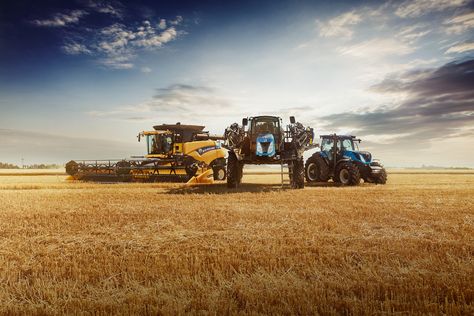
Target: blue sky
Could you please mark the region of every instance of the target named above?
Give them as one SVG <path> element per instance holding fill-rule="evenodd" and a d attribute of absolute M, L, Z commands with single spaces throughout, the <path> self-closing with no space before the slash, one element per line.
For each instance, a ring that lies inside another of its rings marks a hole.
<path fill-rule="evenodd" d="M 22 157 L 28 162 L 63 162 L 70 159 L 103 158 L 120 158 L 144 153 L 144 145 L 136 142 L 136 134 L 158 123 L 196 123 L 206 125 L 211 132 L 222 133 L 225 127 L 247 115 L 272 114 L 284 116 L 295 115 L 299 121 L 314 128 L 317 134 L 331 132 L 352 133 L 364 139 L 362 145 L 391 166 L 418 166 L 422 164 L 474 167 L 474 59 L 474 4 L 468 0 L 362 1 L 277 1 L 240 1 L 236 2 L 202 1 L 187 2 L 136 1 L 132 2 L 78 0 L 74 1 L 3 1 L 0 8 L 0 161 L 19 163 Z"/>

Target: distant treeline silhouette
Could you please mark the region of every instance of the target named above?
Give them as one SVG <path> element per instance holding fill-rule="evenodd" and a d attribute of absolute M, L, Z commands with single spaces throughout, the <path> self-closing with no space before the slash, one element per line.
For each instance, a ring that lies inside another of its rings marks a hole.
<path fill-rule="evenodd" d="M 62 165 L 54 164 L 30 164 L 32 165 L 27 165 L 23 166 L 23 169 L 58 169 L 63 167 Z M 0 169 L 20 169 L 22 168 L 17 165 L 8 163 L 4 163 L 0 162 Z"/>

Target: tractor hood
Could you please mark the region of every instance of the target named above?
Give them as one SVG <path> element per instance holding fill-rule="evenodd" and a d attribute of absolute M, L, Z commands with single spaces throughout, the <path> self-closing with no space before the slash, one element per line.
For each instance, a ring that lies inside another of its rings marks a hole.
<path fill-rule="evenodd" d="M 372 159 L 371 153 L 364 151 L 349 151 L 345 150 L 343 153 L 343 156 L 352 159 L 350 160 L 358 161 L 364 163 L 369 163 L 373 160 Z"/>
<path fill-rule="evenodd" d="M 257 156 L 266 157 L 273 157 L 275 154 L 275 138 L 273 134 L 269 133 L 265 133 L 263 134 L 259 134 L 256 140 L 256 154 Z"/>

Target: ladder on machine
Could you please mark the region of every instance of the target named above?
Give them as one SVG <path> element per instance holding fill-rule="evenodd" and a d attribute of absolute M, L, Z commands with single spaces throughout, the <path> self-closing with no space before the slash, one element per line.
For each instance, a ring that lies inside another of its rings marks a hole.
<path fill-rule="evenodd" d="M 287 163 L 288 167 L 288 172 L 285 172 L 284 167 L 286 163 L 285 162 L 282 158 L 281 161 L 281 168 L 280 172 L 281 178 L 281 187 L 284 188 L 286 184 L 288 187 L 291 183 L 290 184 L 290 179 L 292 171 L 293 170 L 290 170 L 289 166 Z M 288 176 L 289 177 L 285 179 L 284 175 L 287 174 Z"/>

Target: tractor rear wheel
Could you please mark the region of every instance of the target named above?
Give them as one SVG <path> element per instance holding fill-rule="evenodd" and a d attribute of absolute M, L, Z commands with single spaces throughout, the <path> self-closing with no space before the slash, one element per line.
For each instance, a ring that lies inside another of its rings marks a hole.
<path fill-rule="evenodd" d="M 289 168 L 291 170 L 290 175 L 290 180 L 291 188 L 294 189 L 300 189 L 304 188 L 304 181 L 305 177 L 304 175 L 305 173 L 303 159 L 299 159 L 291 162 Z"/>
<path fill-rule="evenodd" d="M 243 164 L 239 162 L 235 154 L 236 153 L 230 152 L 228 157 L 227 166 L 227 187 L 230 188 L 235 188 L 241 183 L 242 175 Z"/>
<path fill-rule="evenodd" d="M 306 181 L 310 183 L 315 182 L 327 182 L 329 179 L 329 169 L 324 159 L 318 154 L 314 154 L 306 161 L 305 168 L 305 173 Z"/>
<path fill-rule="evenodd" d="M 335 182 L 339 182 L 344 185 L 352 185 L 350 186 L 358 185 L 360 182 L 360 172 L 357 166 L 351 162 L 347 161 L 349 162 L 343 162 L 338 166 L 335 177 L 339 180 Z"/>

